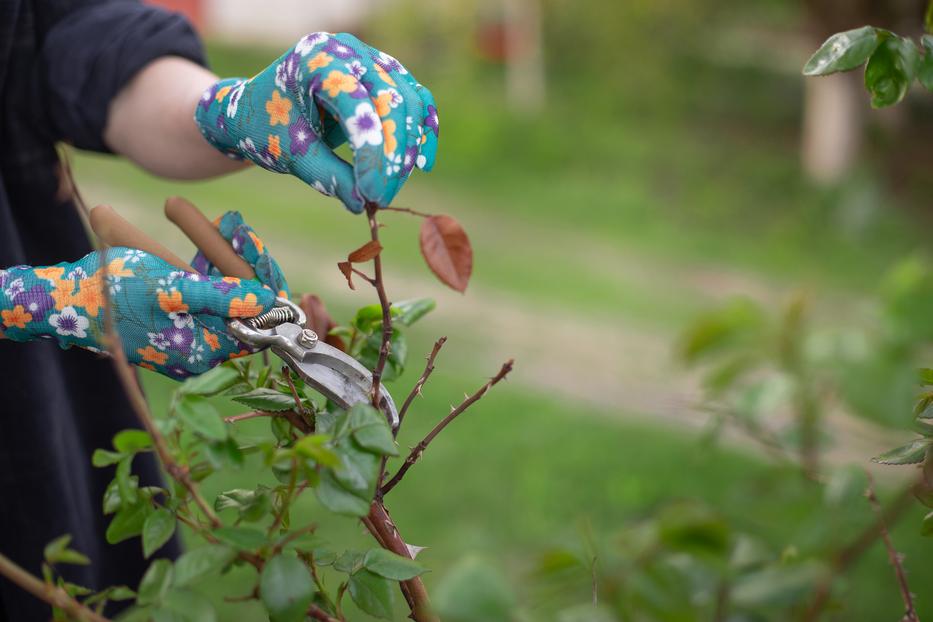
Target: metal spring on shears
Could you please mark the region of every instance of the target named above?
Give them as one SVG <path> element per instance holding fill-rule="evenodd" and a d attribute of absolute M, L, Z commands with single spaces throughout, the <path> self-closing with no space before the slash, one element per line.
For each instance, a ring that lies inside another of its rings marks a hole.
<path fill-rule="evenodd" d="M 243 322 L 252 329 L 267 329 L 272 328 L 286 322 L 295 322 L 297 317 L 293 310 L 287 307 L 273 307 L 272 309 L 252 318 L 247 319 Z"/>

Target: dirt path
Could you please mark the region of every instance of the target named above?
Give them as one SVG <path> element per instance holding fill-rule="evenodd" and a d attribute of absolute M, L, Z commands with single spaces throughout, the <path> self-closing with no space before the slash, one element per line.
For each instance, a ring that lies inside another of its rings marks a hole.
<path fill-rule="evenodd" d="M 465 297 L 438 287 L 425 271 L 412 273 L 392 268 L 388 287 L 397 300 L 429 293 L 438 300 L 438 311 L 431 317 L 430 331 L 451 336 L 445 355 L 462 357 L 479 377 L 492 373 L 505 358 L 514 357 L 518 363 L 510 381 L 536 393 L 544 393 L 577 405 L 581 412 L 613 417 L 624 416 L 685 428 L 699 429 L 707 425 L 708 417 L 694 408 L 698 398 L 697 379 L 678 367 L 672 356 L 672 335 L 660 328 L 622 316 L 588 313 L 582 322 L 580 314 L 562 304 L 558 283 L 553 303 L 530 303 L 518 296 L 478 284 Z M 604 266 L 605 278 L 664 282 L 684 296 L 695 296 L 712 302 L 740 293 L 765 302 L 777 303 L 786 298 L 788 290 L 756 276 L 732 270 L 696 269 L 634 255 L 571 232 L 528 231 L 528 225 L 497 218 L 496 225 L 483 227 L 505 237 L 519 233 L 539 236 L 544 247 L 558 242 L 566 247 L 583 249 L 594 258 L 593 265 Z M 828 456 L 835 463 L 855 462 L 868 467 L 868 458 L 898 443 L 910 434 L 897 434 L 838 412 L 830 417 L 836 443 Z M 274 239 L 275 255 L 286 268 L 301 266 L 303 276 L 325 300 L 356 306 L 364 303 L 365 292 L 351 292 L 330 263 L 308 263 L 306 251 L 288 240 Z M 130 218 L 172 249 L 190 248 L 180 233 L 162 218 L 159 209 L 143 208 L 130 198 L 92 186 L 82 186 L 89 201 L 104 196 Z M 474 211 L 464 210 L 474 222 L 483 218 Z M 746 447 L 734 434 L 731 439 Z"/>

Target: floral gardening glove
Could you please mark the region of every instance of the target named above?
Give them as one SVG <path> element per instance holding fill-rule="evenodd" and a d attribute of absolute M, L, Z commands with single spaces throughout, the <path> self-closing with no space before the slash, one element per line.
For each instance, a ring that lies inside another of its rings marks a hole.
<path fill-rule="evenodd" d="M 359 214 L 367 201 L 387 207 L 416 165 L 427 172 L 433 167 L 438 141 L 438 119 L 433 97 L 395 58 L 372 48 L 350 34 L 313 33 L 306 36 L 270 66 L 252 78 L 230 78 L 219 81 L 204 93 L 194 116 L 201 131 L 210 143 L 232 157 L 246 158 L 271 171 L 293 174 L 326 195 L 336 195 L 352 211 Z M 348 140 L 354 154 L 352 167 L 331 150 Z"/>
<path fill-rule="evenodd" d="M 244 222 L 240 212 L 228 211 L 214 222 L 221 234 L 230 244 L 236 253 L 253 268 L 259 281 L 274 291 L 278 297 L 288 298 L 290 294 L 288 285 L 280 267 L 273 257 L 269 254 L 268 249 L 252 228 Z M 202 274 L 214 277 L 223 277 L 222 273 L 199 251 L 191 262 L 191 266 Z"/>
<path fill-rule="evenodd" d="M 227 333 L 225 322 L 228 318 L 254 316 L 274 306 L 275 293 L 258 281 L 213 277 L 181 271 L 157 257 L 135 249 L 116 247 L 105 250 L 106 276 L 101 267 L 100 252 L 93 252 L 74 263 L 61 263 L 48 267 L 17 266 L 0 272 L 0 326 L 7 338 L 18 341 L 46 338 L 56 339 L 63 349 L 75 345 L 97 352 L 103 348 L 104 327 L 103 286 L 109 287 L 112 320 L 130 362 L 176 379 L 202 373 L 231 358 L 248 354 L 252 350 Z"/>

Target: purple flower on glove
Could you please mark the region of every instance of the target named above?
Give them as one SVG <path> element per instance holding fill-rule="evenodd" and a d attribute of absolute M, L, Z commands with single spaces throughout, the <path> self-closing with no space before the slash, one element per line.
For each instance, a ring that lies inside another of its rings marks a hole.
<path fill-rule="evenodd" d="M 345 59 L 353 58 L 359 55 L 349 46 L 340 42 L 340 41 L 335 38 L 330 38 L 323 49 L 328 53 L 338 58 Z"/>
<path fill-rule="evenodd" d="M 45 315 L 54 307 L 54 300 L 46 291 L 44 287 L 37 285 L 27 290 L 19 292 L 13 299 L 14 305 L 22 305 L 24 309 L 32 315 L 34 321 L 44 319 Z"/>
<path fill-rule="evenodd" d="M 289 127 L 290 146 L 289 150 L 292 155 L 305 155 L 309 147 L 317 138 L 304 115 L 298 115 L 297 119 Z"/>

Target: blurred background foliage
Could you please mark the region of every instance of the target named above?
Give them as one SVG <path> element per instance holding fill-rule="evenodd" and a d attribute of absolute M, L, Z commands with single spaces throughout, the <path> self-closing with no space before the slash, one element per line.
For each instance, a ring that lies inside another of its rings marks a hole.
<path fill-rule="evenodd" d="M 351 28 L 360 38 L 396 56 L 436 94 L 441 120 L 441 149 L 435 173 L 414 176 L 395 204 L 456 215 L 470 233 L 477 253 L 474 281 L 465 298 L 444 293 L 421 268 L 415 241 L 417 223 L 399 214 L 384 219 L 390 293 L 396 299 L 437 296 L 439 309 L 411 334 L 413 361 L 442 333 L 451 337 L 428 391 L 407 425 L 410 445 L 506 355 L 518 359 L 514 377 L 443 435 L 392 498 L 393 515 L 434 571 L 425 578 L 447 620 L 803 620 L 819 585 L 834 573 L 835 557 L 875 519 L 862 494 L 869 458 L 910 438 L 917 366 L 929 362 L 933 332 L 933 267 L 925 229 L 931 223 L 929 160 L 933 98 L 916 92 L 895 110 L 871 113 L 864 93 L 841 82 L 805 83 L 799 68 L 826 35 L 869 22 L 908 33 L 922 25 L 923 3 L 751 0 L 540 1 L 523 4 L 539 11 L 543 82 L 516 96 L 505 65 L 506 2 L 397 0 L 375 8 Z M 239 208 L 278 256 L 295 290 L 320 293 L 339 319 L 370 300 L 347 291 L 334 264 L 366 238 L 365 224 L 297 182 L 257 171 L 199 184 L 159 181 L 107 157 L 78 155 L 76 177 L 90 200 L 113 204 L 180 251 L 185 243 L 159 216 L 164 197 L 183 193 L 211 214 Z M 902 610 L 894 575 L 878 542 L 839 575 L 821 619 L 894 620 Z M 892 535 L 905 560 L 921 617 L 932 617 L 933 540 L 920 537 L 920 504 L 902 504 Z M 220 75 L 249 75 L 263 68 L 289 44 L 243 45 L 216 38 L 207 41 L 212 68 Z M 898 504 L 912 467 L 873 467 L 881 502 Z M 144 374 L 154 412 L 165 411 L 169 383 Z M 391 387 L 404 394 L 420 372 L 415 362 Z M 308 520 L 329 521 L 310 500 L 300 508 Z M 838 133 L 813 138 L 813 126 Z"/>

